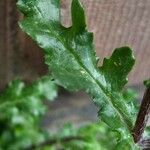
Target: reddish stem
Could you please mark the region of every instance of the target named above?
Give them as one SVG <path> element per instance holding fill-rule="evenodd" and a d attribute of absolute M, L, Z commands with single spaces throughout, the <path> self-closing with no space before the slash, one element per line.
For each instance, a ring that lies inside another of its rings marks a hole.
<path fill-rule="evenodd" d="M 135 125 L 133 129 L 133 135 L 132 133 L 134 140 L 135 143 L 140 143 L 142 139 L 142 135 L 146 126 L 148 120 L 148 116 L 150 111 L 150 88 L 148 88 L 145 93 L 141 104 L 140 111 L 139 111 Z"/>

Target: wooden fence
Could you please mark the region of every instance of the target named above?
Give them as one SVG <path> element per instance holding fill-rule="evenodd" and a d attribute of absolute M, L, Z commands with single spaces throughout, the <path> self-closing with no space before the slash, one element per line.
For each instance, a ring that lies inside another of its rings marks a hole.
<path fill-rule="evenodd" d="M 137 59 L 136 64 L 134 71 L 130 75 L 130 79 L 129 77 L 130 84 L 137 84 L 142 83 L 143 80 L 150 77 L 150 0 L 82 0 L 87 12 L 88 24 L 89 29 L 95 33 L 95 43 L 98 56 L 100 56 L 102 63 L 102 58 L 105 56 L 109 56 L 114 48 L 122 46 L 127 45 L 131 46 L 134 50 L 135 55 Z M 17 23 L 20 17 L 15 5 L 16 1 L 14 0 L 0 0 L 0 88 L 2 88 L 11 80 L 17 77 L 20 77 L 25 80 L 31 80 L 43 74 L 45 74 L 47 69 L 43 62 L 43 58 L 41 50 L 27 37 L 25 36 L 19 28 Z M 62 23 L 67 26 L 71 24 L 70 21 L 69 5 L 71 0 L 62 0 Z"/>

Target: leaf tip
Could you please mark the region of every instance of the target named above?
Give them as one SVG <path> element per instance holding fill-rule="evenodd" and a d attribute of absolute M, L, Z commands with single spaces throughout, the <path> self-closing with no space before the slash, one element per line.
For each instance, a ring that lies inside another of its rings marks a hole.
<path fill-rule="evenodd" d="M 121 56 L 125 58 L 127 61 L 128 63 L 130 60 L 130 64 L 132 67 L 135 63 L 135 59 L 133 51 L 134 50 L 129 47 L 129 46 L 125 46 L 123 47 L 117 48 L 114 53 L 114 54 L 117 53 Z"/>
<path fill-rule="evenodd" d="M 72 7 L 71 5 L 72 17 L 73 29 L 77 31 L 75 32 L 79 32 L 86 28 L 86 23 L 85 12 L 83 7 L 80 1 L 78 0 L 72 0 Z"/>
<path fill-rule="evenodd" d="M 17 7 L 19 11 L 25 15 L 26 14 L 27 14 L 30 9 L 31 8 L 27 7 L 25 2 L 21 0 L 18 0 L 16 4 Z"/>

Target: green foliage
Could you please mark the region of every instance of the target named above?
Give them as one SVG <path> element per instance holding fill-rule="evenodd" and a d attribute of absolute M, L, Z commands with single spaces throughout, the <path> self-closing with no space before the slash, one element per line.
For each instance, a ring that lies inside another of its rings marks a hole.
<path fill-rule="evenodd" d="M 39 122 L 41 118 L 45 112 L 46 108 L 42 102 L 42 99 L 47 99 L 52 100 L 56 97 L 57 93 L 57 88 L 54 82 L 49 79 L 49 77 L 44 77 L 29 85 L 25 85 L 24 83 L 19 80 L 12 81 L 4 92 L 0 96 L 0 101 L 1 105 L 0 110 L 0 150 L 19 150 L 29 148 L 33 145 L 37 145 L 35 150 L 56 150 L 60 149 L 69 150 L 77 150 L 75 149 L 84 150 L 106 150 L 111 149 L 117 150 L 116 144 L 120 141 L 120 136 L 117 132 L 113 132 L 108 126 L 103 123 L 95 123 L 76 129 L 71 126 L 73 125 L 67 124 L 62 128 L 60 128 L 56 134 L 52 134 L 41 130 L 39 126 Z M 128 101 L 131 99 L 135 99 L 136 95 L 133 90 L 130 89 L 123 92 L 124 98 Z M 38 145 L 46 141 L 56 141 L 52 144 L 40 147 Z M 63 140 L 67 138 L 69 140 Z M 123 148 L 125 149 L 126 144 Z M 72 139 L 70 138 L 75 137 Z"/>
<path fill-rule="evenodd" d="M 119 141 L 120 143 L 120 134 L 119 136 L 118 132 L 114 132 L 105 124 L 101 122 L 102 123 L 93 123 L 77 129 L 72 127 L 70 124 L 65 125 L 63 129 L 62 127 L 57 133 L 50 137 L 50 139 L 57 141 L 50 146 L 41 147 L 43 148 L 40 150 L 50 150 L 48 149 L 56 150 L 60 149 L 67 150 L 77 150 L 75 149 L 82 150 L 120 150 L 120 148 L 124 149 L 125 150 L 129 150 L 128 144 L 126 143 L 122 143 L 121 146 L 117 147 Z M 136 149 L 136 147 L 131 147 L 134 149 Z M 68 139 L 66 140 L 61 140 L 63 139 Z"/>
<path fill-rule="evenodd" d="M 108 126 L 103 123 L 92 123 L 94 124 L 87 125 L 78 129 L 74 128 L 69 124 L 65 126 L 62 129 L 58 130 L 58 133 L 52 136 L 53 139 L 56 138 L 58 142 L 51 146 L 49 146 L 55 150 L 57 150 L 58 146 L 59 146 L 60 149 L 69 150 L 76 150 L 74 149 L 83 150 L 106 150 L 110 149 L 112 150 L 116 150 L 115 147 L 117 143 L 117 139 L 118 137 L 117 133 L 111 131 L 111 130 Z M 71 140 L 69 140 L 64 142 L 59 139 L 66 138 L 68 137 L 77 137 Z"/>
<path fill-rule="evenodd" d="M 20 150 L 33 144 L 35 144 L 45 140 L 46 136 L 46 134 L 39 127 L 39 122 L 40 120 L 44 113 L 45 115 L 46 108 L 41 100 L 46 99 L 53 100 L 57 95 L 57 88 L 53 81 L 47 77 L 43 77 L 43 78 L 36 81 L 30 85 L 25 85 L 22 81 L 18 80 L 12 81 L 7 88 L 0 96 L 0 149 L 3 150 Z"/>
<path fill-rule="evenodd" d="M 98 60 L 95 54 L 93 43 L 93 34 L 87 31 L 84 10 L 79 1 L 80 0 L 73 0 L 71 12 L 72 12 L 72 27 L 66 28 L 61 25 L 60 18 L 60 0 L 19 0 L 17 5 L 18 5 L 19 10 L 23 13 L 25 17 L 23 21 L 21 21 L 20 26 L 33 40 L 37 42 L 40 47 L 44 49 L 45 54 L 46 64 L 48 65 L 57 84 L 69 90 L 74 91 L 84 90 L 89 94 L 99 109 L 99 116 L 101 120 L 110 126 L 112 130 L 118 131 L 120 135 L 120 141 L 118 142 L 119 146 L 125 146 L 129 149 L 135 149 L 134 145 L 130 131 L 132 130 L 135 119 L 136 109 L 134 103 L 134 101 L 130 100 L 127 101 L 122 92 L 122 88 L 124 87 L 127 82 L 127 76 L 133 66 L 135 62 L 132 52 L 132 50 L 128 47 L 117 48 L 109 59 L 104 59 L 103 65 L 100 68 L 98 65 Z"/>
<path fill-rule="evenodd" d="M 144 83 L 146 87 L 150 87 L 150 79 L 145 81 L 144 82 Z"/>

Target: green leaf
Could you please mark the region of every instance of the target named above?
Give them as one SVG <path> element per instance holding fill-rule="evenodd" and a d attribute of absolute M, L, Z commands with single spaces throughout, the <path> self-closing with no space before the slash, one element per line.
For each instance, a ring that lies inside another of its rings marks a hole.
<path fill-rule="evenodd" d="M 3 92 L 0 96 L 0 145 L 0 149 L 11 150 L 13 149 L 16 150 L 24 149 L 31 146 L 32 144 L 36 144 L 45 140 L 45 133 L 40 129 L 39 125 L 41 121 L 41 117 L 45 114 L 46 107 L 43 103 L 42 100 L 46 99 L 53 100 L 57 95 L 57 88 L 54 82 L 48 77 L 44 77 L 40 79 L 39 79 L 31 84 L 27 85 L 25 85 L 23 81 L 17 80 L 12 81 L 7 88 Z"/>
<path fill-rule="evenodd" d="M 150 79 L 145 81 L 144 80 L 144 84 L 147 88 L 150 87 Z"/>
<path fill-rule="evenodd" d="M 73 27 L 73 32 L 74 32 L 78 33 L 83 31 L 86 27 L 86 23 L 85 18 L 84 10 L 79 1 L 75 0 L 73 0 L 72 3 L 72 22 L 73 26 L 72 29 Z"/>
<path fill-rule="evenodd" d="M 29 103 L 32 103 L 32 99 L 34 101 L 35 99 L 39 100 L 44 99 L 50 100 L 52 101 L 55 97 L 56 99 L 57 93 L 57 87 L 55 83 L 48 77 L 44 77 L 34 82 L 30 85 L 25 85 L 24 82 L 23 82 L 19 80 L 15 80 L 9 83 L 9 85 L 6 89 L 0 96 L 0 111 L 1 111 L 7 108 L 7 107 L 11 107 L 25 102 L 26 104 L 26 101 L 29 101 Z M 32 109 L 36 111 L 36 107 L 32 108 Z"/>
<path fill-rule="evenodd" d="M 20 26 L 33 40 L 37 42 L 40 47 L 44 49 L 46 62 L 52 72 L 53 77 L 58 84 L 69 90 L 74 91 L 83 90 L 90 94 L 94 102 L 99 108 L 99 114 L 100 118 L 110 126 L 113 130 L 117 130 L 123 132 L 121 133 L 127 132 L 132 129 L 134 122 L 135 118 L 134 117 L 135 113 L 132 108 L 132 104 L 126 102 L 121 91 L 123 87 L 127 81 L 127 76 L 133 66 L 135 61 L 132 52 L 132 50 L 128 47 L 117 48 L 109 59 L 105 59 L 103 64 L 100 68 L 97 63 L 98 63 L 93 44 L 93 34 L 87 31 L 86 27 L 85 20 L 84 10 L 79 1 L 80 0 L 72 0 L 72 26 L 68 28 L 63 27 L 60 22 L 59 18 L 60 10 L 60 0 L 19 0 L 18 7 L 25 16 L 24 20 L 20 22 Z"/>
<path fill-rule="evenodd" d="M 61 0 L 49 0 L 51 1 L 43 0 L 40 1 L 36 0 L 22 0 L 17 2 L 19 3 L 17 4 L 21 12 L 22 11 L 24 13 L 26 17 L 29 17 L 41 19 L 42 18 L 41 22 L 46 22 L 48 23 L 50 21 L 59 22 L 60 18 L 59 5 L 59 1 Z"/>
<path fill-rule="evenodd" d="M 123 47 L 115 50 L 110 58 L 111 59 L 104 59 L 104 62 L 102 67 L 100 68 L 104 75 L 105 75 L 105 79 L 108 85 L 110 84 L 112 89 L 115 91 L 119 91 L 122 90 L 122 89 L 127 82 L 127 81 L 126 77 L 132 68 L 133 65 L 135 61 L 133 57 L 131 49 L 127 47 Z"/>

